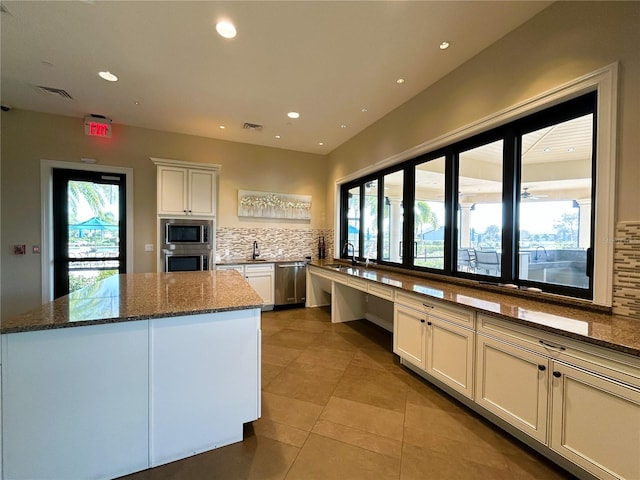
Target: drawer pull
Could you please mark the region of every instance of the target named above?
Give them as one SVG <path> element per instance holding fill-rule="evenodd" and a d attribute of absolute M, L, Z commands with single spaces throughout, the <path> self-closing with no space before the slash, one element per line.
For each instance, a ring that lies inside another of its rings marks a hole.
<path fill-rule="evenodd" d="M 539 372 L 540 371 L 544 371 L 546 370 L 546 366 L 544 365 L 538 365 Z"/>
<path fill-rule="evenodd" d="M 562 346 L 558 346 L 547 343 L 542 340 L 538 341 L 546 348 L 559 351 L 564 351 L 567 349 L 566 348 Z"/>
<path fill-rule="evenodd" d="M 559 378 L 560 378 L 562 374 L 558 371 L 554 371 L 553 374 L 554 377 Z"/>
<path fill-rule="evenodd" d="M 428 323 L 427 321 L 427 325 L 430 326 L 432 325 L 432 322 L 429 321 Z"/>
<path fill-rule="evenodd" d="M 434 306 L 423 303 L 423 305 L 426 309 L 427 308 L 433 309 L 434 307 Z"/>

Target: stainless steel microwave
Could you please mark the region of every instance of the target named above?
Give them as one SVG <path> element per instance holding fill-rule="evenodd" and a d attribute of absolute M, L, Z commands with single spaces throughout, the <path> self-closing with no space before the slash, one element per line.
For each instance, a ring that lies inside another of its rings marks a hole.
<path fill-rule="evenodd" d="M 213 220 L 173 218 L 173 219 L 161 219 L 162 249 L 171 250 L 180 247 L 190 246 L 199 247 L 205 249 L 212 249 L 213 245 L 214 227 Z"/>

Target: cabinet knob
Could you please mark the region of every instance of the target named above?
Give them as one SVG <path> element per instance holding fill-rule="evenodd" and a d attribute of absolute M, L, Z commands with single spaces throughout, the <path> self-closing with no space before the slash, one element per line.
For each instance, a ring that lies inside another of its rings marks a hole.
<path fill-rule="evenodd" d="M 545 371 L 546 370 L 546 366 L 544 365 L 538 365 L 538 369 L 541 371 Z"/>
<path fill-rule="evenodd" d="M 431 326 L 432 324 L 432 322 L 427 322 L 427 325 Z"/>
<path fill-rule="evenodd" d="M 559 378 L 560 378 L 562 374 L 558 371 L 554 371 L 553 374 L 554 377 Z"/>
<path fill-rule="evenodd" d="M 422 323 L 425 323 L 425 320 L 424 319 L 420 319 L 421 324 Z"/>

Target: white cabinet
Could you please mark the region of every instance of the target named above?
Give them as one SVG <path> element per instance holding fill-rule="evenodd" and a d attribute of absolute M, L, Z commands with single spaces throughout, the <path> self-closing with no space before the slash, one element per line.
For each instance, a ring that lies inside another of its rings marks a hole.
<path fill-rule="evenodd" d="M 393 351 L 401 357 L 416 366 L 424 370 L 426 365 L 425 362 L 425 337 L 426 313 L 396 303 L 394 306 L 394 320 Z"/>
<path fill-rule="evenodd" d="M 557 336 L 482 315 L 478 328 L 477 343 L 476 402 L 488 410 L 547 446 L 573 463 L 600 479 L 640 479 L 640 370 L 637 358 Z"/>
<path fill-rule="evenodd" d="M 558 362 L 553 362 L 552 391 L 551 448 L 566 458 L 592 473 L 599 478 L 608 479 L 640 479 L 640 390 L 608 378 L 598 375 Z"/>
<path fill-rule="evenodd" d="M 222 270 L 236 270 L 245 277 L 247 281 L 263 300 L 263 309 L 274 306 L 275 292 L 275 269 L 273 263 L 261 263 L 257 264 L 249 264 L 217 265 L 215 269 Z"/>
<path fill-rule="evenodd" d="M 216 215 L 217 181 L 217 173 L 220 167 L 216 165 L 195 164 L 161 159 L 152 159 L 157 166 L 157 207 L 158 215 L 174 217 L 189 216 L 211 217 Z"/>
<path fill-rule="evenodd" d="M 477 339 L 476 378 L 475 399 L 477 403 L 496 415 L 542 443 L 546 443 L 547 433 L 548 384 L 549 360 L 538 354 L 502 341 L 478 334 Z"/>
<path fill-rule="evenodd" d="M 474 356 L 474 313 L 468 310 L 426 301 L 419 297 L 397 292 L 394 310 L 394 352 L 406 360 L 467 397 L 473 398 Z"/>
<path fill-rule="evenodd" d="M 252 287 L 260 296 L 263 300 L 264 305 L 274 305 L 275 287 L 275 275 L 274 264 L 249 264 L 245 266 L 245 276 L 248 282 Z"/>

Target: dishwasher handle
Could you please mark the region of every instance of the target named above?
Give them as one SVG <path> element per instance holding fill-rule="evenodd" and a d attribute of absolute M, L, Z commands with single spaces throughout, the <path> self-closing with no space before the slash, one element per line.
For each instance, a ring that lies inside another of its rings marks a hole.
<path fill-rule="evenodd" d="M 281 264 L 277 266 L 280 268 L 295 268 L 304 267 L 304 264 Z"/>

